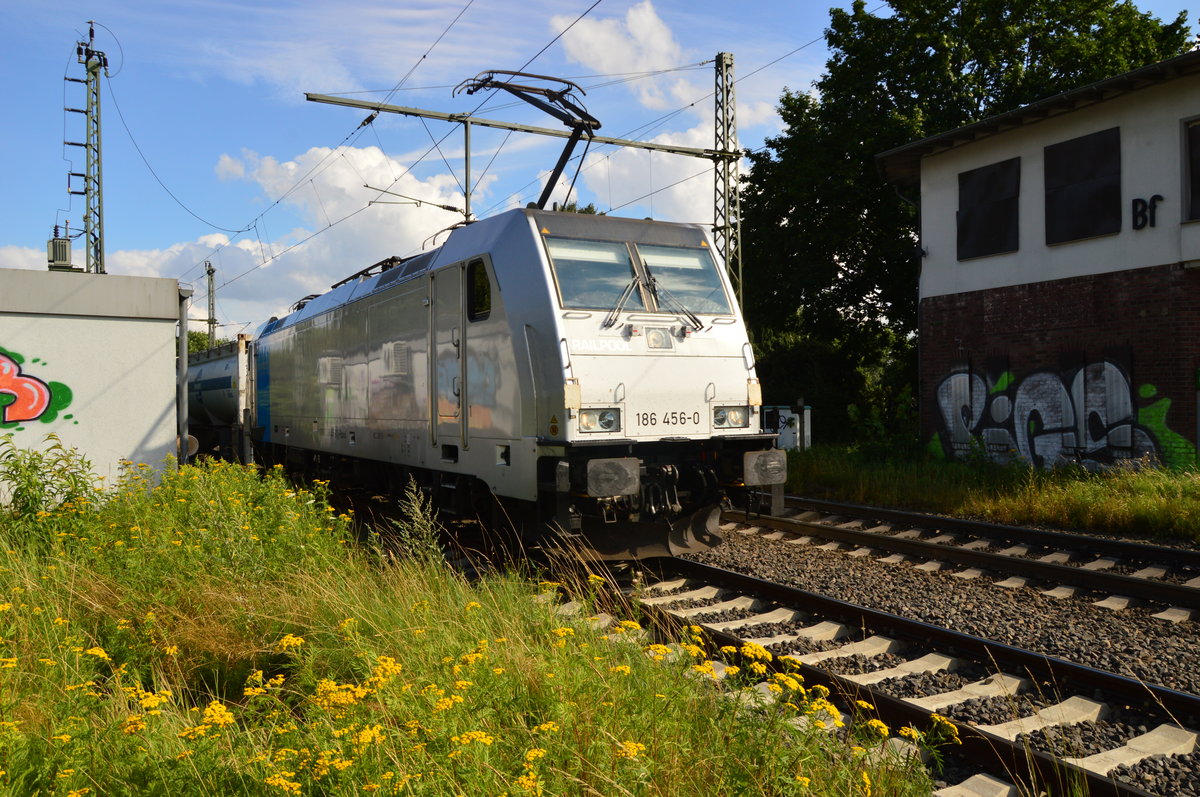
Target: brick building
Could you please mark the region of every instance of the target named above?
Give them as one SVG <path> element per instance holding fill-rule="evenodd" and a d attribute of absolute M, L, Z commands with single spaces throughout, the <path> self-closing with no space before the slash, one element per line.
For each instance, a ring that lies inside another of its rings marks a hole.
<path fill-rule="evenodd" d="M 1090 467 L 1146 457 L 1175 466 L 1196 463 L 1200 408 L 1200 52 L 1193 52 L 880 154 L 879 162 L 889 181 L 920 185 L 921 276 L 919 314 L 921 429 L 936 450 L 950 457 L 981 450 L 997 461 L 1019 456 L 1042 466 L 1078 461 Z"/>

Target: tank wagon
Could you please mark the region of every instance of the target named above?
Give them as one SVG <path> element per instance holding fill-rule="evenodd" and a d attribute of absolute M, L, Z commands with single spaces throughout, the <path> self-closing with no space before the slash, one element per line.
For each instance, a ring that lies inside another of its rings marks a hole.
<path fill-rule="evenodd" d="M 190 354 L 188 360 L 188 426 L 190 436 L 196 439 L 198 452 L 245 463 L 251 460 L 249 430 L 251 422 L 250 407 L 250 368 L 251 336 L 239 334 L 236 339 L 205 351 Z"/>
<path fill-rule="evenodd" d="M 258 458 L 313 470 L 352 469 L 358 477 L 387 476 L 396 487 L 412 475 L 438 495 L 440 505 L 471 514 L 501 498 L 510 517 L 523 507 L 536 523 L 583 536 L 603 556 L 637 555 L 650 541 L 676 549 L 713 542 L 719 503 L 732 491 L 782 484 L 787 460 L 760 422 L 762 396 L 745 327 L 728 281 L 701 226 L 518 208 L 453 230 L 442 247 L 403 261 L 392 259 L 351 277 L 259 329 L 251 348 L 253 439 Z"/>

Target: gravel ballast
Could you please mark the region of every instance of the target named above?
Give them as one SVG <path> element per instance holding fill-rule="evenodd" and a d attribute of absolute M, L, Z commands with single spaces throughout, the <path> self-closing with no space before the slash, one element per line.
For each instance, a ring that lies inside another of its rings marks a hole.
<path fill-rule="evenodd" d="M 996 587 L 990 578 L 962 579 L 947 572 L 918 570 L 909 563 L 883 563 L 867 557 L 850 557 L 809 546 L 789 544 L 733 533 L 718 547 L 686 557 L 709 565 L 804 589 L 871 608 L 1008 644 L 1194 694 L 1200 694 L 1200 637 L 1193 622 L 1173 623 L 1150 616 L 1156 609 L 1134 607 L 1119 611 L 1100 608 L 1082 600 L 1053 598 L 1031 588 L 1008 589 Z"/>

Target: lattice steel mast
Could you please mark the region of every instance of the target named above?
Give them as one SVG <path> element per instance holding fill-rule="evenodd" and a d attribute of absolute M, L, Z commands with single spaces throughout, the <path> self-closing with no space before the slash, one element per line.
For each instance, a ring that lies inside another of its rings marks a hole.
<path fill-rule="evenodd" d="M 101 141 L 100 90 L 100 70 L 104 69 L 107 77 L 108 60 L 105 53 L 94 49 L 94 21 L 89 21 L 88 42 L 77 42 L 77 61 L 86 67 L 87 80 L 67 77 L 66 81 L 85 84 L 87 97 L 86 109 L 66 108 L 68 112 L 84 114 L 86 118 L 86 137 L 84 142 L 64 142 L 69 146 L 83 147 L 86 151 L 86 173 L 70 172 L 70 178 L 79 177 L 84 179 L 84 190 L 74 190 L 68 181 L 69 194 L 84 196 L 86 205 L 84 228 L 86 255 L 86 272 L 105 273 L 104 252 Z"/>
<path fill-rule="evenodd" d="M 743 299 L 738 161 L 739 157 L 737 138 L 733 58 L 732 53 L 718 53 L 716 57 L 715 101 L 715 172 L 714 237 L 715 248 L 723 257 L 740 306 Z"/>

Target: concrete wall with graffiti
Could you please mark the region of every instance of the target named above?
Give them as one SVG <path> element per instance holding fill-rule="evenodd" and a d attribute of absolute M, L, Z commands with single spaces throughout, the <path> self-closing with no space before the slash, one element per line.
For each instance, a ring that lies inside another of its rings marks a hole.
<path fill-rule="evenodd" d="M 112 482 L 118 478 L 122 459 L 159 466 L 176 452 L 176 333 L 180 293 L 175 280 L 69 273 L 36 272 L 0 269 L 0 435 L 10 435 L 19 447 L 40 448 L 51 432 L 67 446 L 76 447 L 92 462 L 96 472 Z"/>

